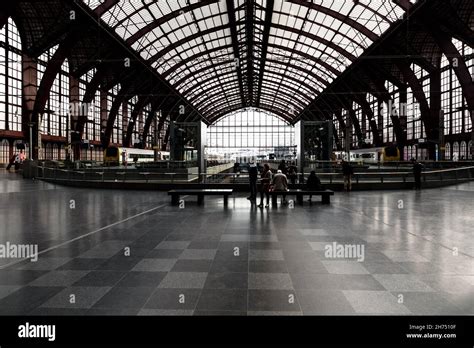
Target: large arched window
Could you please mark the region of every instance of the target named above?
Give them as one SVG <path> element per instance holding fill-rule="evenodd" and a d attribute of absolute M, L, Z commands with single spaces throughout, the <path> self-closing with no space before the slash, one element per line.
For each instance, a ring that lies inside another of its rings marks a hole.
<path fill-rule="evenodd" d="M 462 141 L 460 145 L 460 150 L 459 159 L 461 160 L 465 160 L 467 157 L 467 145 L 465 141 Z"/>
<path fill-rule="evenodd" d="M 454 142 L 453 145 L 452 155 L 452 159 L 456 161 L 457 160 L 459 159 L 459 144 L 458 142 Z"/>
<path fill-rule="evenodd" d="M 471 119 L 466 100 L 463 96 L 463 92 L 462 87 L 456 75 L 450 59 L 443 55 L 441 61 L 441 92 L 442 108 L 444 112 L 444 135 L 455 134 L 468 133 L 472 126 Z M 474 67 L 473 48 L 462 42 L 453 38 L 452 41 L 459 53 L 464 59 L 469 71 L 474 72 Z"/>
<path fill-rule="evenodd" d="M 138 101 L 138 97 L 134 96 L 127 102 L 128 108 L 128 121 L 124 119 L 124 124 L 123 128 L 124 132 L 123 136 L 124 136 L 128 126 L 127 122 L 133 122 L 133 129 L 130 144 L 131 147 L 134 147 L 134 144 L 142 142 L 140 137 L 143 130 L 143 110 L 139 112 L 134 122 L 132 119 L 131 115 L 136 106 Z"/>
<path fill-rule="evenodd" d="M 390 143 L 395 140 L 394 136 L 394 132 L 392 120 L 392 116 L 397 116 L 399 112 L 400 93 L 397 87 L 390 82 L 386 80 L 386 88 L 390 95 L 390 101 L 388 105 L 384 103 L 382 111 L 383 119 L 383 141 L 386 143 Z"/>
<path fill-rule="evenodd" d="M 100 141 L 101 112 L 100 107 L 100 94 L 97 90 L 92 101 L 89 105 L 81 105 L 82 109 L 83 110 L 87 109 L 87 122 L 85 122 L 84 127 L 83 139 L 95 141 Z M 82 104 L 84 97 L 86 90 L 87 85 L 89 84 L 96 73 L 96 69 L 94 67 L 82 76 L 79 81 L 79 96 Z"/>
<path fill-rule="evenodd" d="M 22 100 L 22 67 L 21 44 L 20 36 L 13 20 L 9 17 L 8 21 L 0 31 L 0 130 L 22 131 L 22 114 L 21 110 Z"/>
<path fill-rule="evenodd" d="M 230 156 L 230 154 L 237 155 L 239 154 L 252 156 L 265 155 L 276 152 L 280 153 L 284 152 L 290 154 L 294 151 L 295 139 L 294 128 L 276 116 L 268 112 L 252 108 L 248 108 L 229 114 L 208 128 L 208 137 L 207 150 L 208 154 L 217 154 Z"/>
<path fill-rule="evenodd" d="M 67 137 L 69 105 L 70 101 L 69 96 L 69 66 L 67 60 L 62 64 L 60 73 L 56 77 L 50 90 L 49 98 L 45 106 L 41 119 L 41 133 L 54 136 Z M 39 87 L 47 66 L 53 56 L 58 46 L 55 46 L 42 54 L 38 59 L 38 72 L 37 76 Z"/>
<path fill-rule="evenodd" d="M 9 141 L 7 139 L 3 139 L 5 140 L 0 141 L 0 164 L 4 164 L 9 163 L 10 158 L 9 149 L 10 149 L 9 145 Z"/>
<path fill-rule="evenodd" d="M 113 127 L 111 134 L 110 141 L 111 144 L 122 144 L 122 139 L 123 117 L 123 104 L 118 109 Z M 107 107 L 106 112 L 108 117 L 114 101 L 118 94 L 121 88 L 121 84 L 117 84 L 108 91 L 107 92 Z M 106 125 L 106 121 L 103 121 L 104 130 Z"/>
<path fill-rule="evenodd" d="M 451 147 L 450 143 L 446 143 L 445 146 L 445 158 L 446 160 L 450 160 L 451 158 Z"/>
<path fill-rule="evenodd" d="M 408 161 L 410 159 L 409 155 L 409 151 L 411 151 L 411 149 L 409 150 L 410 147 L 406 146 L 404 148 L 404 155 L 403 159 L 406 161 Z"/>

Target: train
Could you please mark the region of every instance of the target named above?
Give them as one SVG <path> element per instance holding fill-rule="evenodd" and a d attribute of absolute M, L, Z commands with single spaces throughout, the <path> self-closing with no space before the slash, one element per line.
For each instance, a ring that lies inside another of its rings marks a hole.
<path fill-rule="evenodd" d="M 373 164 L 389 162 L 400 161 L 400 150 L 395 146 L 387 146 L 381 147 L 362 149 L 352 150 L 349 153 L 349 158 L 346 151 L 335 151 L 334 154 L 337 160 L 344 160 L 352 162 L 356 162 L 368 164 Z"/>
<path fill-rule="evenodd" d="M 147 162 L 154 162 L 154 150 L 150 150 L 133 148 L 127 148 L 114 146 L 110 146 L 104 150 L 104 157 L 103 162 L 105 166 L 119 166 L 123 161 L 123 155 L 125 151 L 127 163 L 134 163 L 136 157 L 138 163 Z M 158 153 L 158 160 L 170 160 L 170 152 L 160 151 Z"/>

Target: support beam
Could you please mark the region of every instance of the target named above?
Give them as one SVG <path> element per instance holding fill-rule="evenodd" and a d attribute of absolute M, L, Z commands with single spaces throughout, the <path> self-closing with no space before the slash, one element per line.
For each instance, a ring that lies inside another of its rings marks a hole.
<path fill-rule="evenodd" d="M 123 142 L 123 147 L 130 147 L 130 144 L 131 138 L 138 116 L 145 106 L 149 103 L 150 97 L 148 96 L 140 96 L 135 106 L 131 113 L 129 121 L 127 127 Z"/>
<path fill-rule="evenodd" d="M 86 85 L 86 89 L 83 97 L 82 104 L 87 106 L 92 103 L 95 98 L 96 94 L 99 90 L 99 87 L 103 79 L 106 74 L 107 69 L 103 66 L 99 66 L 96 71 L 96 72 L 90 82 Z M 84 126 L 88 119 L 88 114 L 89 108 L 85 107 L 85 114 L 80 117 L 76 126 L 76 130 L 80 135 L 81 140 L 83 135 L 84 130 Z"/>
<path fill-rule="evenodd" d="M 150 22 L 135 33 L 126 40 L 127 44 L 132 45 L 150 32 L 173 19 L 177 19 L 181 16 L 187 13 L 206 6 L 220 2 L 220 0 L 201 0 L 201 1 L 184 6 L 176 10 L 162 16 Z M 148 2 L 147 6 L 154 3 L 152 2 Z"/>
<path fill-rule="evenodd" d="M 94 9 L 94 14 L 98 17 L 100 18 L 103 14 L 119 3 L 119 0 L 105 0 L 103 3 Z"/>
<path fill-rule="evenodd" d="M 414 96 L 419 103 L 420 107 L 421 118 L 427 132 L 428 139 L 438 139 L 437 135 L 430 134 L 430 130 L 432 130 L 437 127 L 437 121 L 432 119 L 431 111 L 421 84 L 417 77 L 408 64 L 408 62 L 397 62 L 397 66 L 401 72 L 404 78 L 408 85 L 412 90 Z"/>
<path fill-rule="evenodd" d="M 359 147 L 362 142 L 363 135 L 361 129 L 360 123 L 358 119 L 352 104 L 351 101 L 344 106 L 347 108 L 351 122 L 351 123 L 354 127 L 356 135 L 358 140 L 358 143 Z"/>
<path fill-rule="evenodd" d="M 274 8 L 274 0 L 267 0 L 266 8 L 265 10 L 265 14 L 264 27 L 262 37 L 262 47 L 260 65 L 259 71 L 256 101 L 256 105 L 260 107 L 260 99 L 262 87 L 263 79 L 268 52 L 270 32 L 273 14 Z"/>
<path fill-rule="evenodd" d="M 248 106 L 254 106 L 254 52 L 255 48 L 254 37 L 255 33 L 254 22 L 254 0 L 246 0 L 245 21 L 246 45 L 246 70 L 247 74 L 246 78 L 247 86 L 247 95 L 245 95 L 246 103 L 243 105 Z"/>
<path fill-rule="evenodd" d="M 373 137 L 373 141 L 374 145 L 378 147 L 382 145 L 384 143 L 383 142 L 378 131 L 374 113 L 372 109 L 365 96 L 358 95 L 355 99 L 354 101 L 358 103 L 361 107 L 362 112 L 367 118 L 369 122 L 369 126 L 371 130 Z"/>
<path fill-rule="evenodd" d="M 37 143 L 34 142 L 36 137 L 29 138 L 32 133 L 30 132 L 31 122 L 35 101 L 35 97 L 37 90 L 37 64 L 36 60 L 24 54 L 22 56 L 22 92 L 22 125 L 23 135 L 25 139 L 28 139 L 29 147 L 29 152 L 28 157 L 33 157 L 33 151 Z M 36 127 L 32 127 L 31 131 Z"/>
<path fill-rule="evenodd" d="M 143 131 L 142 136 L 145 141 L 148 136 L 149 131 L 152 123 L 154 119 L 156 113 L 159 109 L 159 103 L 155 102 L 152 102 L 150 110 L 146 116 Z M 163 121 L 160 118 L 158 125 Z M 158 135 L 159 131 L 159 129 L 157 133 Z"/>
<path fill-rule="evenodd" d="M 329 8 L 318 4 L 318 3 L 312 1 L 302 0 L 287 0 L 288 2 L 300 5 L 301 6 L 305 6 L 317 12 L 326 14 L 350 26 L 356 30 L 367 36 L 370 40 L 375 41 L 378 39 L 378 35 L 371 31 L 366 27 L 349 16 L 344 15 Z M 354 6 L 359 1 L 354 1 Z"/>
<path fill-rule="evenodd" d="M 227 8 L 227 12 L 229 20 L 229 25 L 231 33 L 232 41 L 233 52 L 234 52 L 235 63 L 234 65 L 236 70 L 242 102 L 242 106 L 247 106 L 244 91 L 243 85 L 242 64 L 241 53 L 239 47 L 239 43 L 237 31 L 237 26 L 235 14 L 236 10 L 234 4 L 234 0 L 226 0 Z"/>
<path fill-rule="evenodd" d="M 451 66 L 455 73 L 462 88 L 464 98 L 466 99 L 470 113 L 472 124 L 474 124 L 474 84 L 464 59 L 456 48 L 452 42 L 450 37 L 435 27 L 431 27 L 431 31 L 432 35 L 440 49 L 450 62 Z"/>
<path fill-rule="evenodd" d="M 0 30 L 3 29 L 3 28 L 8 22 L 9 15 L 7 13 L 1 12 L 0 13 Z"/>
<path fill-rule="evenodd" d="M 38 123 L 40 119 L 40 114 L 44 112 L 46 104 L 49 98 L 51 88 L 57 76 L 61 70 L 62 65 L 68 56 L 75 41 L 75 35 L 70 34 L 59 46 L 50 61 L 49 61 L 37 91 L 35 102 L 32 114 L 31 121 L 34 124 L 33 129 L 33 143 L 37 145 L 38 139 Z M 38 159 L 38 149 L 36 148 L 33 152 L 33 159 Z"/>
<path fill-rule="evenodd" d="M 123 107 L 123 103 L 132 97 L 132 96 L 128 94 L 130 87 L 123 87 L 118 94 L 114 99 L 108 115 L 106 126 L 103 139 L 101 139 L 103 147 L 106 148 L 109 146 L 113 129 L 117 115 L 121 107 Z"/>

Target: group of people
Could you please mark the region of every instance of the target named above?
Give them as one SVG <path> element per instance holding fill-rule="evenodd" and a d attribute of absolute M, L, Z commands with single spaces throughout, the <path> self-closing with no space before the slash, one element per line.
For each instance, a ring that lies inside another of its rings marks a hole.
<path fill-rule="evenodd" d="M 6 169 L 9 170 L 10 170 L 12 166 L 14 167 L 15 171 L 18 171 L 20 167 L 21 164 L 25 161 L 26 157 L 25 152 L 24 154 L 23 150 L 20 150 L 20 152 L 15 154 L 11 157 L 8 165 Z"/>
<path fill-rule="evenodd" d="M 283 197 L 282 204 L 287 204 L 285 191 L 288 191 L 288 177 L 293 185 L 296 182 L 297 170 L 294 164 L 287 169 L 288 176 L 284 171 L 286 169 L 286 165 L 283 160 L 275 174 L 273 174 L 268 164 L 264 164 L 262 172 L 260 174 L 260 201 L 259 208 L 269 208 L 270 192 L 274 191 L 281 192 Z M 250 194 L 248 198 L 251 202 L 256 202 L 257 198 L 258 186 L 257 184 L 259 175 L 258 169 L 256 163 L 250 163 L 249 168 Z M 314 170 L 312 171 L 307 179 L 306 184 L 308 190 L 319 190 L 321 187 L 321 183 Z M 311 195 L 307 201 L 311 201 Z M 264 206 L 264 200 L 266 197 L 266 203 Z"/>
<path fill-rule="evenodd" d="M 288 177 L 293 185 L 296 183 L 297 175 L 297 168 L 293 162 L 288 168 L 283 160 L 279 165 L 276 174 L 273 174 L 268 164 L 264 164 L 262 172 L 260 174 L 260 191 L 258 188 L 259 171 L 256 163 L 252 162 L 249 166 L 250 195 L 247 199 L 253 202 L 257 201 L 257 192 L 260 192 L 260 203 L 258 207 L 269 208 L 269 199 L 271 191 L 281 191 L 283 198 L 282 203 L 287 204 L 285 191 L 288 191 Z M 342 160 L 342 172 L 344 179 L 344 190 L 348 192 L 352 190 L 352 178 L 354 174 L 354 169 L 350 162 Z M 421 175 L 424 165 L 412 158 L 413 167 L 413 171 L 415 182 L 415 190 L 421 190 Z M 321 189 L 321 181 L 317 176 L 315 171 L 312 171 L 306 181 L 306 187 L 309 191 Z M 264 198 L 266 198 L 266 203 L 264 206 Z M 311 195 L 307 201 L 311 201 Z"/>

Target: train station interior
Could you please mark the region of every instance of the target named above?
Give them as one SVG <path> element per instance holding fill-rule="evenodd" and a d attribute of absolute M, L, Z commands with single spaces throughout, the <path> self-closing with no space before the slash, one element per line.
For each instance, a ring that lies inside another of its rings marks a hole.
<path fill-rule="evenodd" d="M 129 0 L 1 1 L 0 7 L 0 316 L 137 316 L 270 315 L 345 316 L 368 315 L 387 316 L 474 315 L 474 242 L 473 213 L 474 191 L 474 2 L 466 0 L 190 0 L 159 1 Z"/>

